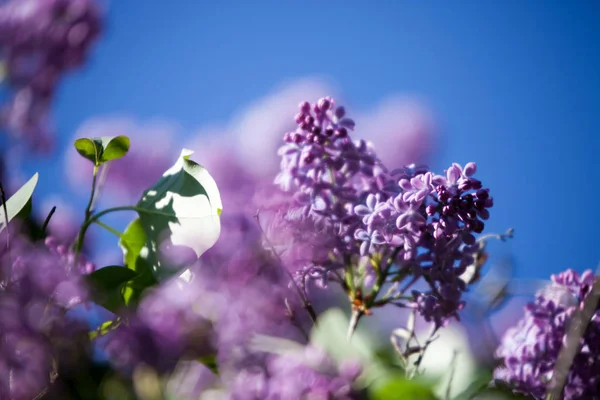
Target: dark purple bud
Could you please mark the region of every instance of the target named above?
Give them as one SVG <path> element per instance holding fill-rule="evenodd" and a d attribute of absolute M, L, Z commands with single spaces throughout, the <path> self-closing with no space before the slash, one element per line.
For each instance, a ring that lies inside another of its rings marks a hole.
<path fill-rule="evenodd" d="M 304 139 L 304 137 L 298 133 L 294 133 L 294 135 L 292 137 L 293 142 L 297 144 L 301 144 Z"/>
<path fill-rule="evenodd" d="M 426 208 L 426 211 L 427 215 L 432 216 L 436 213 L 436 207 L 432 205 L 428 205 Z"/>
<path fill-rule="evenodd" d="M 329 108 L 331 104 L 329 100 L 326 98 L 321 98 L 318 102 L 317 104 L 319 109 L 322 111 L 327 111 Z"/>
<path fill-rule="evenodd" d="M 313 139 L 315 135 L 311 133 L 307 133 L 306 135 L 306 139 L 308 143 L 312 143 L 313 141 Z"/>
<path fill-rule="evenodd" d="M 333 136 L 334 132 L 334 129 L 330 127 L 329 127 L 325 130 L 325 134 L 330 137 Z"/>
<path fill-rule="evenodd" d="M 335 111 L 335 116 L 339 119 L 343 118 L 344 117 L 346 112 L 345 113 L 345 109 L 343 106 L 339 106 Z"/>
<path fill-rule="evenodd" d="M 335 131 L 335 136 L 342 138 L 347 137 L 348 133 L 346 129 L 347 128 L 341 127 L 336 130 Z"/>
<path fill-rule="evenodd" d="M 304 156 L 303 160 L 305 164 L 309 164 L 313 162 L 314 160 L 314 156 L 311 154 L 309 153 Z"/>
<path fill-rule="evenodd" d="M 490 208 L 493 207 L 494 203 L 493 198 L 491 197 L 485 200 L 485 206 L 486 208 Z"/>
<path fill-rule="evenodd" d="M 459 190 L 465 192 L 463 191 L 467 191 L 471 189 L 471 183 L 469 180 L 463 179 L 465 180 L 461 180 L 458 186 Z"/>
<path fill-rule="evenodd" d="M 477 214 L 479 215 L 481 219 L 485 220 L 489 219 L 489 211 L 486 209 L 482 210 L 479 210 Z"/>
<path fill-rule="evenodd" d="M 302 113 L 297 113 L 295 117 L 295 121 L 297 124 L 301 124 L 304 120 L 306 116 L 306 115 Z"/>
<path fill-rule="evenodd" d="M 473 220 L 472 222 L 471 220 L 470 226 L 471 230 L 476 233 L 481 233 L 484 229 L 485 224 L 482 221 L 478 220 Z"/>
<path fill-rule="evenodd" d="M 305 131 L 309 131 L 311 126 L 305 122 L 304 121 L 299 124 L 299 125 L 301 129 Z"/>
<path fill-rule="evenodd" d="M 310 115 L 306 115 L 305 119 L 304 117 L 304 122 L 305 122 L 310 125 L 312 125 L 314 122 L 314 117 Z"/>
<path fill-rule="evenodd" d="M 478 199 L 474 201 L 474 207 L 478 210 L 482 210 L 485 208 L 485 204 L 486 204 L 485 200 Z"/>
<path fill-rule="evenodd" d="M 476 196 L 478 199 L 485 200 L 489 197 L 489 189 L 480 189 L 476 192 Z"/>
<path fill-rule="evenodd" d="M 439 186 L 435 189 L 438 193 L 438 197 L 439 201 L 443 203 L 447 203 L 448 202 L 450 198 L 450 195 L 444 186 Z"/>
<path fill-rule="evenodd" d="M 339 123 L 339 125 L 348 129 L 353 130 L 354 130 L 355 126 L 355 121 L 349 118 L 343 118 Z"/>
<path fill-rule="evenodd" d="M 310 113 L 311 105 L 306 101 L 303 102 L 299 104 L 299 108 L 302 113 L 306 114 Z"/>
<path fill-rule="evenodd" d="M 316 135 L 322 134 L 321 133 L 321 128 L 319 126 L 313 125 L 311 129 L 311 132 Z"/>
<path fill-rule="evenodd" d="M 471 183 L 471 188 L 474 190 L 478 190 L 482 188 L 482 184 L 479 180 L 472 178 L 469 179 Z"/>

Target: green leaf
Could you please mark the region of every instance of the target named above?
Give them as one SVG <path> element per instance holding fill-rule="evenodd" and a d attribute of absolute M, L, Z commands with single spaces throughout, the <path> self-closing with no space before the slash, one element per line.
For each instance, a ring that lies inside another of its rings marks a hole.
<path fill-rule="evenodd" d="M 122 322 L 121 318 L 116 318 L 118 319 L 106 321 L 100 325 L 97 329 L 89 332 L 89 340 L 93 340 L 100 336 L 103 336 L 118 328 L 118 327 Z"/>
<path fill-rule="evenodd" d="M 139 217 L 133 221 L 126 229 L 120 239 L 119 244 L 123 252 L 125 265 L 129 270 L 134 271 L 136 275 L 135 279 L 128 281 L 123 288 L 122 292 L 124 301 L 126 305 L 134 304 L 138 302 L 143 291 L 147 288 L 157 284 L 147 259 L 146 235 Z"/>
<path fill-rule="evenodd" d="M 201 363 L 211 370 L 211 371 L 217 375 L 219 374 L 217 359 L 217 355 L 215 354 L 211 354 L 197 358 L 197 361 Z"/>
<path fill-rule="evenodd" d="M 103 150 L 100 160 L 101 163 L 106 162 L 124 157 L 127 153 L 129 149 L 130 145 L 130 139 L 126 136 L 117 136 L 115 137 L 103 137 L 101 138 Z"/>
<path fill-rule="evenodd" d="M 454 397 L 454 400 L 469 400 L 473 398 L 480 393 L 484 392 L 488 388 L 489 384 L 493 379 L 493 375 L 492 372 L 484 368 L 474 377 L 474 378 L 471 384 L 462 392 L 458 394 Z"/>
<path fill-rule="evenodd" d="M 89 160 L 96 166 L 98 166 L 109 161 L 121 158 L 128 152 L 130 145 L 130 141 L 128 137 L 124 136 L 111 137 L 107 136 L 106 137 L 96 138 L 83 138 L 77 139 L 74 143 L 75 148 L 83 157 Z"/>
<path fill-rule="evenodd" d="M 148 256 L 152 271 L 159 280 L 179 273 L 194 262 L 217 241 L 220 234 L 220 216 L 222 205 L 219 191 L 216 183 L 207 170 L 188 158 L 193 152 L 184 149 L 174 166 L 165 172 L 160 180 L 146 191 L 136 206 L 146 237 Z"/>
<path fill-rule="evenodd" d="M 381 384 L 376 386 L 371 389 L 371 394 L 370 398 L 373 400 L 401 400 L 405 399 L 418 400 L 436 400 L 437 398 L 426 383 L 422 383 L 414 380 L 409 380 L 403 376 L 397 376 Z"/>
<path fill-rule="evenodd" d="M 124 284 L 138 276 L 136 272 L 128 268 L 120 266 L 108 266 L 97 270 L 85 277 L 92 290 L 92 295 L 95 302 L 110 311 L 114 313 L 125 306 L 122 290 Z"/>
<path fill-rule="evenodd" d="M 35 173 L 31 179 L 27 182 L 15 193 L 6 201 L 6 210 L 8 214 L 7 217 L 4 212 L 5 207 L 1 204 L 0 209 L 0 232 L 6 228 L 6 220 L 9 222 L 17 216 L 24 210 L 26 211 L 28 206 L 30 207 L 32 195 L 38 181 L 38 173 Z"/>
<path fill-rule="evenodd" d="M 88 138 L 80 138 L 75 141 L 74 145 L 79 154 L 85 158 L 89 160 L 95 165 L 99 165 L 99 162 L 102 150 L 102 145 L 96 141 Z"/>

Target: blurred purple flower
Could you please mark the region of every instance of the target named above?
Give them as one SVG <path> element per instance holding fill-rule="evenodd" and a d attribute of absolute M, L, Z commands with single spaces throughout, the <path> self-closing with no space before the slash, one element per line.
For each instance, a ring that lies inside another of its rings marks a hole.
<path fill-rule="evenodd" d="M 3 126 L 16 137 L 24 138 L 31 147 L 40 150 L 48 150 L 52 143 L 49 127 L 49 117 L 52 100 L 58 83 L 65 73 L 81 66 L 85 61 L 92 45 L 96 40 L 102 29 L 101 12 L 95 0 L 10 0 L 0 5 L 0 50 L 7 84 L 14 93 L 13 97 L 0 113 L 0 120 Z"/>
<path fill-rule="evenodd" d="M 580 275 L 575 271 L 569 269 L 557 275 L 551 275 L 552 283 L 537 294 L 534 302 L 527 305 L 524 316 L 516 326 L 507 330 L 495 355 L 502 360 L 502 365 L 494 371 L 494 378 L 509 385 L 515 392 L 526 394 L 538 399 L 545 398 L 548 384 L 551 380 L 558 355 L 564 343 L 569 323 L 574 313 L 581 305 L 593 286 L 594 280 L 593 272 L 589 269 Z M 600 313 L 596 311 L 581 341 L 581 347 L 572 363 L 563 392 L 564 399 L 599 399 L 598 390 L 600 386 L 600 322 Z"/>
<path fill-rule="evenodd" d="M 35 245 L 16 235 L 11 235 L 11 253 L 5 251 L 4 246 L 0 251 L 0 355 L 0 398 L 21 399 L 30 399 L 45 391 L 60 397 L 60 386 L 54 380 L 73 371 L 88 354 L 87 325 L 67 317 L 67 311 L 88 299 L 88 292 L 80 277 L 95 269 L 82 255 L 76 265 L 73 255 L 64 247 L 51 238 L 46 239 L 45 246 Z"/>

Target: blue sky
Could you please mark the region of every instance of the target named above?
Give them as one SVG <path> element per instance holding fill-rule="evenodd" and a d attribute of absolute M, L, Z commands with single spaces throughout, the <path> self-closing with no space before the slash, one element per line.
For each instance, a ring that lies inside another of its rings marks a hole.
<path fill-rule="evenodd" d="M 79 124 L 91 117 L 116 114 L 129 115 L 142 120 L 159 118 L 175 122 L 190 132 L 203 125 L 225 123 L 240 109 L 284 82 L 307 76 L 322 77 L 338 87 L 353 108 L 367 109 L 386 96 L 398 93 L 418 97 L 432 109 L 443 138 L 432 166 L 439 171 L 453 162 L 477 161 L 479 178 L 491 189 L 496 201 L 487 231 L 503 232 L 507 227 L 515 227 L 515 240 L 494 250 L 513 254 L 519 278 L 542 278 L 569 267 L 580 270 L 596 267 L 600 261 L 598 217 L 594 204 L 600 193 L 600 118 L 600 2 L 511 1 L 489 2 L 377 1 L 228 1 L 212 2 L 183 0 L 175 2 L 113 1 L 109 8 L 107 31 L 86 69 L 68 77 L 60 89 L 55 111 L 62 147 L 66 146 Z M 31 162 L 26 169 L 54 173 L 63 165 L 52 159 Z M 39 188 L 45 192 L 56 191 L 55 182 L 45 181 Z"/>

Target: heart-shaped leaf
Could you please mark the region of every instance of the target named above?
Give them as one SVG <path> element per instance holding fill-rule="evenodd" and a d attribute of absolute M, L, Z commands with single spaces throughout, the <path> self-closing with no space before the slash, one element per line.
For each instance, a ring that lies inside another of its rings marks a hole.
<path fill-rule="evenodd" d="M 87 138 L 78 138 L 74 143 L 75 148 L 81 156 L 91 161 L 95 165 L 99 165 L 99 162 L 101 150 L 101 144 L 100 144 L 94 140 Z"/>
<path fill-rule="evenodd" d="M 173 275 L 188 267 L 216 242 L 220 234 L 220 216 L 222 205 L 219 191 L 216 183 L 207 170 L 189 158 L 193 151 L 184 149 L 174 166 L 165 172 L 160 180 L 146 191 L 137 205 L 137 210 L 146 235 L 148 255 L 152 270 L 156 277 L 160 279 Z"/>
<path fill-rule="evenodd" d="M 98 166 L 109 161 L 121 158 L 128 152 L 130 145 L 130 139 L 125 136 L 117 136 L 113 137 L 105 136 L 106 137 L 94 138 L 83 138 L 77 139 L 74 143 L 76 150 L 85 158 L 89 160 L 96 166 Z"/>
<path fill-rule="evenodd" d="M 6 205 L 0 205 L 0 232 L 6 228 L 6 221 L 10 222 L 14 218 L 23 210 L 30 205 L 32 195 L 38 181 L 38 173 L 37 173 L 15 193 L 6 201 Z M 7 215 L 5 215 L 5 207 L 6 209 Z"/>
<path fill-rule="evenodd" d="M 139 218 L 133 221 L 126 229 L 121 238 L 119 244 L 123 251 L 124 255 L 124 263 L 127 268 L 135 273 L 136 277 L 126 283 L 122 290 L 123 298 L 126 305 L 129 305 L 137 303 L 145 289 L 156 284 L 157 282 L 153 275 L 147 258 L 148 252 L 146 245 L 146 235 L 141 222 Z"/>
<path fill-rule="evenodd" d="M 113 313 L 126 305 L 122 294 L 122 288 L 125 284 L 138 276 L 135 271 L 125 267 L 119 266 L 108 266 L 97 270 L 85 277 L 91 289 L 93 298 L 95 302 Z"/>
<path fill-rule="evenodd" d="M 124 157 L 127 153 L 129 149 L 130 145 L 130 139 L 125 136 L 118 136 L 114 137 L 102 137 L 101 139 L 103 147 L 103 151 L 100 160 L 102 163 L 118 159 Z"/>

